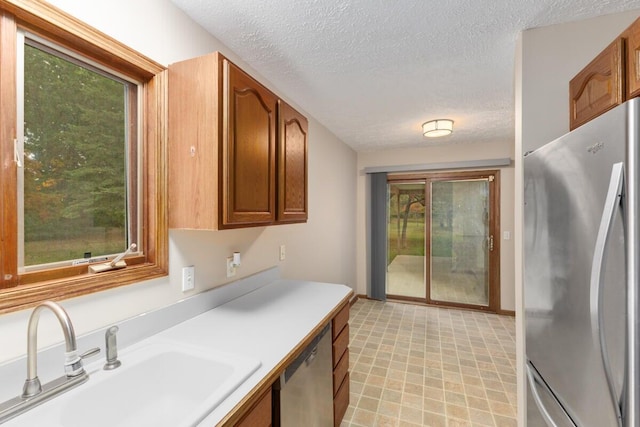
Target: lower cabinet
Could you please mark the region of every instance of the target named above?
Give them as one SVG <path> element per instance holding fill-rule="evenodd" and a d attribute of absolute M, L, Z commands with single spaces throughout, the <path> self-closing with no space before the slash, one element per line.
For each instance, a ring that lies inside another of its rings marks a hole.
<path fill-rule="evenodd" d="M 272 427 L 272 389 L 270 388 L 264 392 L 257 402 L 235 425 L 235 427 Z"/>
<path fill-rule="evenodd" d="M 332 320 L 332 329 L 333 345 L 332 349 L 333 365 L 333 381 L 334 403 L 334 426 L 340 426 L 342 420 L 349 405 L 349 354 L 348 350 L 349 338 L 349 327 L 348 323 L 349 317 L 349 303 L 347 303 Z"/>

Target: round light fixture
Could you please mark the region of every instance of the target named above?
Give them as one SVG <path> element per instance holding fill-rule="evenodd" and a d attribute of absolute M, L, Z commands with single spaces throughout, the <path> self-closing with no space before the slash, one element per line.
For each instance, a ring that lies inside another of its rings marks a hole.
<path fill-rule="evenodd" d="M 424 137 L 440 137 L 449 135 L 452 133 L 453 125 L 453 120 L 445 119 L 438 119 L 436 120 L 429 121 L 422 124 L 423 131 Z"/>

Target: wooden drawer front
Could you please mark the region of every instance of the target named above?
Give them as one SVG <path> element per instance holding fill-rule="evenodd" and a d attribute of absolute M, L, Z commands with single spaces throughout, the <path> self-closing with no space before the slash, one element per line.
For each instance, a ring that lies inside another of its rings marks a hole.
<path fill-rule="evenodd" d="M 272 427 L 272 394 L 270 388 L 260 399 L 256 404 L 239 422 L 234 425 L 237 427 Z"/>
<path fill-rule="evenodd" d="M 627 54 L 627 99 L 629 99 L 640 95 L 640 19 L 638 19 L 622 34 L 626 39 L 627 44 L 626 48 Z"/>
<path fill-rule="evenodd" d="M 334 398 L 334 426 L 338 427 L 340 424 L 345 414 L 349 404 L 349 394 L 350 384 L 349 375 L 348 372 L 344 380 Z"/>
<path fill-rule="evenodd" d="M 349 310 L 350 306 L 348 302 L 335 316 L 332 321 L 332 332 L 333 340 L 335 341 L 337 337 L 342 330 L 347 324 L 349 320 Z"/>
<path fill-rule="evenodd" d="M 337 365 L 345 351 L 347 350 L 349 341 L 349 328 L 348 323 L 333 343 L 333 366 L 335 369 Z"/>
<path fill-rule="evenodd" d="M 570 130 L 574 129 L 617 105 L 621 104 L 624 100 L 624 77 L 623 66 L 624 42 L 623 38 L 619 38 L 611 44 L 571 80 L 569 85 L 570 95 Z"/>
<path fill-rule="evenodd" d="M 337 393 L 339 388 L 348 372 L 349 366 L 349 353 L 348 348 L 344 354 L 339 361 L 333 372 L 333 389 L 334 397 Z"/>

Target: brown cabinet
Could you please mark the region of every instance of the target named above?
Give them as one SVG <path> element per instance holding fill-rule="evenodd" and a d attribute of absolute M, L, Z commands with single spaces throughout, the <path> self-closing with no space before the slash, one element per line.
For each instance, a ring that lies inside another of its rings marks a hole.
<path fill-rule="evenodd" d="M 272 393 L 270 387 L 260 398 L 256 404 L 251 408 L 248 411 L 234 426 L 237 427 L 272 427 Z"/>
<path fill-rule="evenodd" d="M 334 409 L 334 425 L 339 427 L 349 404 L 349 374 L 348 370 L 349 362 L 349 354 L 348 350 L 349 336 L 349 327 L 348 323 L 349 317 L 349 303 L 347 302 L 344 306 L 332 320 L 333 356 L 333 371 Z"/>
<path fill-rule="evenodd" d="M 307 220 L 307 144 L 308 124 L 307 119 L 281 99 L 278 103 L 278 184 L 278 205 L 277 218 L 279 222 L 302 222 Z"/>
<path fill-rule="evenodd" d="M 222 59 L 223 67 L 223 95 L 221 159 L 222 177 L 219 192 L 220 213 L 222 218 L 220 228 L 239 226 L 270 224 L 275 221 L 276 171 L 276 115 L 278 101 L 277 97 L 252 78 L 226 59 Z"/>
<path fill-rule="evenodd" d="M 269 225 L 281 222 L 305 221 L 307 213 L 307 120 L 266 88 L 219 53 L 210 54 L 169 65 L 169 228 L 204 229 L 220 229 Z"/>
<path fill-rule="evenodd" d="M 622 36 L 626 41 L 626 65 L 627 100 L 640 95 L 640 19 L 638 19 L 629 27 L 625 31 Z"/>
<path fill-rule="evenodd" d="M 625 79 L 624 64 L 624 39 L 621 37 L 614 41 L 570 81 L 569 89 L 570 93 L 570 131 L 625 101 L 624 84 Z"/>

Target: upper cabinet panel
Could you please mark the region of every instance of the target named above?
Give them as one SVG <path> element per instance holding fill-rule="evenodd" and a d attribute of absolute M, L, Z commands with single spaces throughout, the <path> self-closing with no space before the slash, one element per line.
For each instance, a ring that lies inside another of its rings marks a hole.
<path fill-rule="evenodd" d="M 626 39 L 626 47 L 627 53 L 626 57 L 627 67 L 627 99 L 639 96 L 640 94 L 640 19 L 638 19 L 624 32 L 622 37 Z"/>
<path fill-rule="evenodd" d="M 223 220 L 220 229 L 229 226 L 268 224 L 275 221 L 276 171 L 276 125 L 277 97 L 225 58 L 223 62 L 224 75 L 223 118 L 223 137 L 221 146 L 222 184 L 219 194 Z"/>
<path fill-rule="evenodd" d="M 570 81 L 570 130 L 574 129 L 624 101 L 624 73 L 623 69 L 624 59 L 624 38 L 618 38 L 604 50 Z"/>
<path fill-rule="evenodd" d="M 168 113 L 168 145 L 169 227 L 187 229 L 218 229 L 218 165 L 219 161 L 218 146 L 221 130 L 222 114 L 221 110 L 222 76 L 222 63 L 218 54 L 211 54 L 173 64 L 169 66 Z"/>
<path fill-rule="evenodd" d="M 307 220 L 307 146 L 308 124 L 307 119 L 280 99 L 279 104 L 279 116 L 278 177 L 279 186 L 278 199 L 278 222 L 301 222 Z"/>

